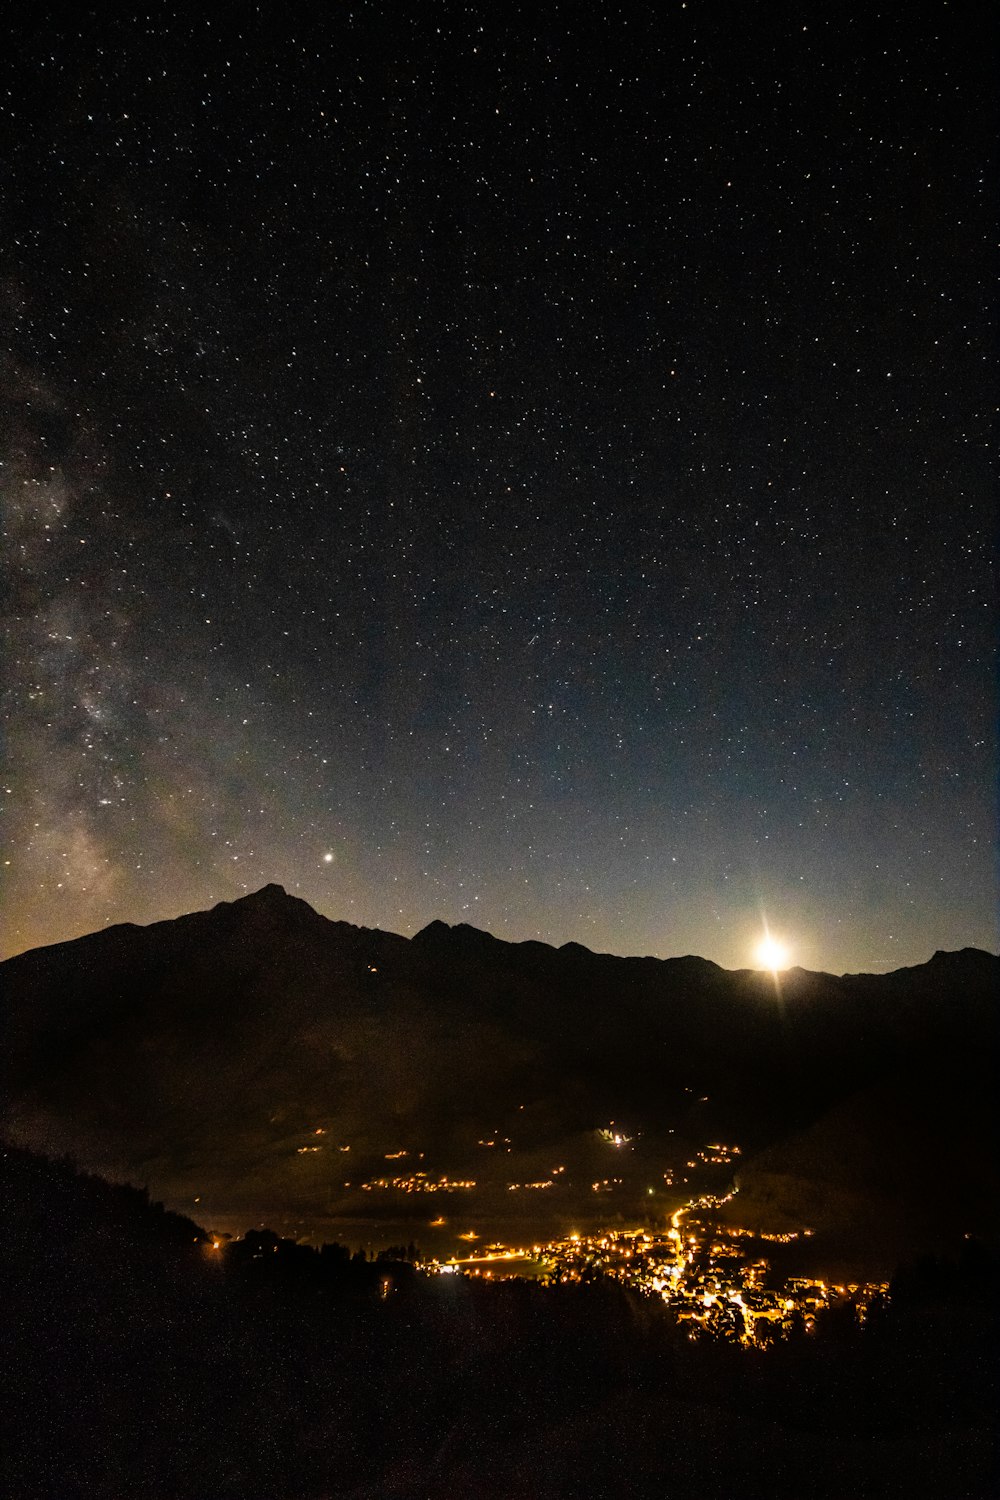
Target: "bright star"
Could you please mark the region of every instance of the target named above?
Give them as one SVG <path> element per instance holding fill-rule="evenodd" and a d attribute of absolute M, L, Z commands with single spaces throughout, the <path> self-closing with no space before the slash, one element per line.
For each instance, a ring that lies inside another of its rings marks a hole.
<path fill-rule="evenodd" d="M 323 854 L 322 859 L 325 864 L 330 864 L 334 862 L 335 856 L 333 853 L 328 851 Z"/>

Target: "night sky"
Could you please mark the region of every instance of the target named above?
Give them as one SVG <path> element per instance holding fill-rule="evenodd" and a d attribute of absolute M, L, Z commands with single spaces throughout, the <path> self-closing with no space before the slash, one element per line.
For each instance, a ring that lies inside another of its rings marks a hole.
<path fill-rule="evenodd" d="M 884 970 L 970 943 L 995 949 L 992 496 L 989 459 L 992 76 L 978 7 L 778 4 L 425 4 L 324 4 L 306 21 L 291 6 L 93 7 L 7 6 L 0 57 L 0 335 L 5 743 L 4 953 L 116 923 L 171 917 L 278 881 L 329 916 L 411 934 L 433 918 L 621 953 L 700 954 L 733 968 L 747 963 L 764 919 L 807 968 Z"/>

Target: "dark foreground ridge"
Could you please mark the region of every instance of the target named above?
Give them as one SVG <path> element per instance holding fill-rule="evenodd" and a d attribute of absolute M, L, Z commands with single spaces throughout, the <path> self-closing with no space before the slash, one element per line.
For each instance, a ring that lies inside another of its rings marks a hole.
<path fill-rule="evenodd" d="M 798 1253 L 822 1267 L 877 1280 L 909 1252 L 958 1249 L 964 1236 L 994 1233 L 999 1197 L 992 1098 L 1000 960 L 978 950 L 936 954 L 927 964 L 882 975 L 729 972 L 701 958 L 625 958 L 533 942 L 507 943 L 464 924 L 432 923 L 413 939 L 326 919 L 275 884 L 250 896 L 149 927 L 120 926 L 3 963 L 2 1127 L 11 1139 L 57 1155 L 70 1150 L 89 1168 L 147 1183 L 156 1195 L 190 1215 L 209 1203 L 214 1221 L 236 1232 L 264 1221 L 315 1239 L 337 1229 L 377 1248 L 414 1225 L 443 1251 L 470 1237 L 522 1244 L 582 1227 L 663 1222 L 676 1207 L 701 1193 L 732 1200 L 733 1227 L 814 1232 Z"/>
<path fill-rule="evenodd" d="M 997 1395 L 992 1312 L 997 1265 L 982 1246 L 967 1245 L 958 1261 L 914 1264 L 895 1277 L 889 1302 L 873 1309 L 865 1324 L 834 1315 L 764 1351 L 690 1337 L 661 1304 L 604 1280 L 553 1288 L 420 1275 L 400 1259 L 366 1260 L 334 1244 L 312 1251 L 265 1230 L 225 1243 L 131 1187 L 116 1186 L 13 1147 L 0 1148 L 0 1192 L 5 1222 L 0 1267 L 4 1279 L 5 1479 L 20 1500 L 140 1495 L 231 1500 L 470 1496 L 571 1500 L 613 1496 L 796 1497 L 987 1496 Z"/>

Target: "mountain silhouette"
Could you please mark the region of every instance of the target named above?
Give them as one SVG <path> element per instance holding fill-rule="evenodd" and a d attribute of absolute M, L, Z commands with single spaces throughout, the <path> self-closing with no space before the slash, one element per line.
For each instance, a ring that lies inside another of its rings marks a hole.
<path fill-rule="evenodd" d="M 776 1217 L 801 1215 L 813 1186 L 834 1183 L 846 1203 L 856 1191 L 872 1206 L 880 1119 L 930 1117 L 920 1148 L 933 1163 L 935 1215 L 978 1230 L 988 1217 L 992 1159 L 980 1114 L 957 1107 L 960 1098 L 986 1099 L 993 1058 L 1000 959 L 977 950 L 935 954 L 929 963 L 888 974 L 835 976 L 796 969 L 782 975 L 725 969 L 695 956 L 662 960 L 595 954 L 578 944 L 508 943 L 470 926 L 433 922 L 411 939 L 328 919 L 273 883 L 244 898 L 149 927 L 126 925 L 17 956 L 3 964 L 2 1130 L 16 1142 L 52 1153 L 71 1152 L 89 1169 L 137 1180 L 184 1213 L 206 1200 L 217 1218 L 244 1223 L 279 1209 L 289 1220 L 415 1211 L 394 1184 L 407 1173 L 477 1182 L 475 1203 L 494 1205 L 494 1219 L 524 1211 L 512 1187 L 567 1166 L 544 1200 L 577 1218 L 604 1182 L 620 1217 L 636 1212 L 644 1194 L 665 1211 L 668 1178 L 681 1195 L 706 1184 L 698 1149 L 713 1141 L 740 1143 L 740 1203 Z M 920 1173 L 902 1159 L 907 1134 L 885 1129 L 896 1174 L 885 1212 L 907 1220 L 909 1199 L 920 1197 Z M 615 1120 L 630 1143 L 616 1155 L 596 1132 Z M 876 1143 L 848 1174 L 851 1135 Z M 455 1207 L 455 1190 L 419 1202 Z M 949 1217 L 950 1181 L 963 1182 Z"/>

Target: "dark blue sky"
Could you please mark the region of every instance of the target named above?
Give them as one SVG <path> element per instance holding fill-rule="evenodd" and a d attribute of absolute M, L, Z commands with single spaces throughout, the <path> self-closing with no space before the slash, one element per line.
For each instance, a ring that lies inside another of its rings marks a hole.
<path fill-rule="evenodd" d="M 410 933 L 434 917 L 622 952 L 699 953 L 732 967 L 745 963 L 764 917 L 806 967 L 886 969 L 969 943 L 995 948 L 989 322 L 988 48 L 967 17 L 902 8 L 692 4 L 528 7 L 444 4 L 340 6 L 303 25 L 278 5 L 130 14 L 102 5 L 69 21 L 47 5 L 12 8 L 3 52 L 2 487 L 7 631 L 5 953 L 116 922 L 171 916 L 277 879 L 329 915 Z"/>

